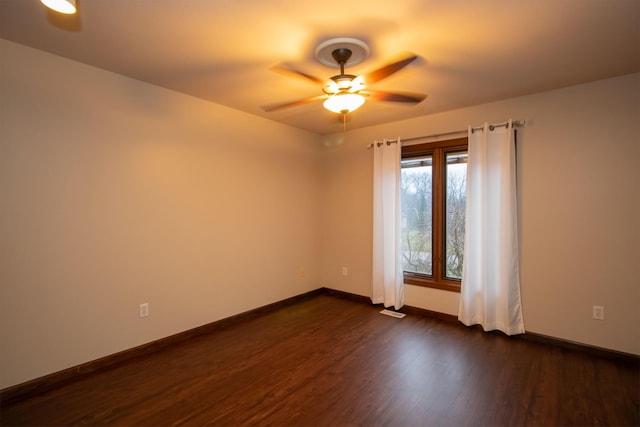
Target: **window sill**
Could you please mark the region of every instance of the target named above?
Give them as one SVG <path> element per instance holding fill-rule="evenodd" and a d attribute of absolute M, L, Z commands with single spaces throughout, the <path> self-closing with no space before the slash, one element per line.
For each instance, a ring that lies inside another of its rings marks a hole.
<path fill-rule="evenodd" d="M 404 283 L 416 286 L 426 287 L 436 289 L 460 293 L 461 285 L 459 281 L 438 281 L 431 278 L 425 277 L 417 277 L 412 275 L 404 274 Z"/>

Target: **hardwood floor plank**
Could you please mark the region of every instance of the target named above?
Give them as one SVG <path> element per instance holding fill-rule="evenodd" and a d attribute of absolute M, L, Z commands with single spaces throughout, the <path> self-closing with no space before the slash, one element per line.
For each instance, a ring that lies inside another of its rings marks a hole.
<path fill-rule="evenodd" d="M 381 308 L 329 294 L 321 294 L 173 345 L 153 354 L 145 355 L 108 370 L 98 372 L 25 400 L 0 405 L 1 425 L 201 426 L 205 425 L 228 426 L 474 426 L 640 425 L 640 368 L 637 363 L 626 363 L 570 349 L 488 333 L 447 321 L 409 314 L 403 320 L 378 314 Z"/>

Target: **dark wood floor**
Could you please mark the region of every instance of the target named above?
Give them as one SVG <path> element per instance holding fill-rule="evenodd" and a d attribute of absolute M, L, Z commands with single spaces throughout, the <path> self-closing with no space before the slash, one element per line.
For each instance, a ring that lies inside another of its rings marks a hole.
<path fill-rule="evenodd" d="M 223 426 L 250 425 L 287 426 L 414 426 L 639 425 L 640 376 L 638 363 L 625 363 L 563 348 L 508 337 L 412 314 L 401 320 L 379 314 L 379 308 L 330 295 L 321 295 L 171 347 L 153 355 L 140 357 L 121 366 L 95 374 L 32 398 L 1 407 L 0 418 L 3 425 L 14 425 Z"/>

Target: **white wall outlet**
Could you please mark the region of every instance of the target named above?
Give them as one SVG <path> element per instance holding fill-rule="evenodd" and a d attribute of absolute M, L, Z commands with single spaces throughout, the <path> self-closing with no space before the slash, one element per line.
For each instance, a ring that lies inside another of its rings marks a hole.
<path fill-rule="evenodd" d="M 139 316 L 140 318 L 147 317 L 149 314 L 149 304 L 147 303 L 143 303 L 139 305 Z"/>
<path fill-rule="evenodd" d="M 602 320 L 604 320 L 604 307 L 602 306 L 593 305 L 592 313 L 593 319 Z"/>
<path fill-rule="evenodd" d="M 344 276 L 348 276 L 348 268 L 345 266 L 343 266 L 342 269 L 342 275 Z"/>

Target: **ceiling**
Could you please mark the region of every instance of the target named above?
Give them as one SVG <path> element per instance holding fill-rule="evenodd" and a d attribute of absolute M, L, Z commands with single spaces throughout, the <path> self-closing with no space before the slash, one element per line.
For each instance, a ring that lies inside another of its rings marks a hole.
<path fill-rule="evenodd" d="M 323 79 L 339 73 L 314 59 L 316 45 L 333 37 L 355 37 L 369 44 L 370 56 L 360 64 L 346 69 L 347 73 L 358 74 L 374 69 L 407 50 L 420 57 L 400 71 L 370 87 L 376 90 L 428 93 L 429 97 L 418 105 L 370 101 L 348 116 L 347 128 L 352 129 L 500 100 L 640 71 L 640 0 L 402 0 L 373 2 L 369 0 L 77 0 L 78 15 L 66 16 L 49 11 L 37 0 L 0 0 L 0 37 L 104 69 L 323 135 L 343 130 L 336 114 L 325 111 L 320 101 L 268 114 L 260 106 L 323 94 L 318 84 L 272 71 L 273 66 L 284 63 Z"/>

